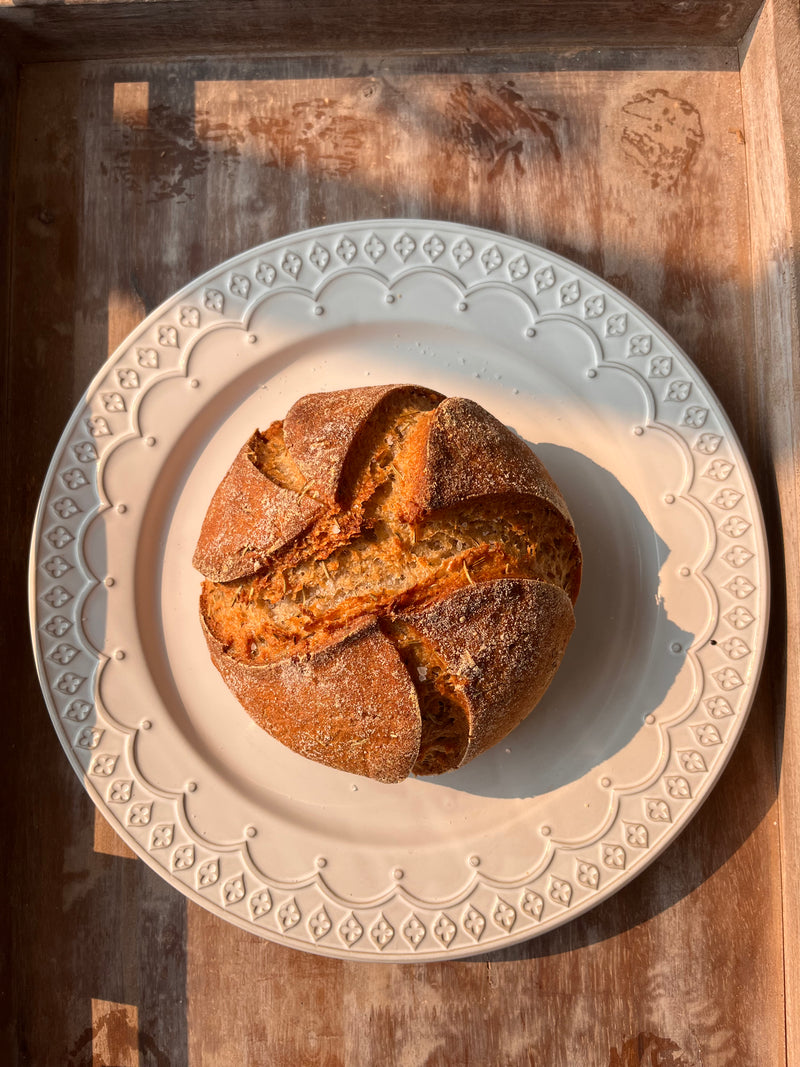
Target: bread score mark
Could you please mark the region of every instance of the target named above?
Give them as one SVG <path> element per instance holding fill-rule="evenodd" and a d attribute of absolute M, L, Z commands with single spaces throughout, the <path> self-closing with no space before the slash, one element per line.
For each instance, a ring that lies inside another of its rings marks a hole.
<path fill-rule="evenodd" d="M 302 399 L 284 420 L 253 436 L 241 454 L 260 476 L 309 510 L 309 520 L 265 551 L 254 545 L 246 517 L 248 564 L 260 557 L 260 566 L 221 582 L 218 544 L 202 533 L 194 561 L 206 577 L 201 596 L 201 614 L 212 658 L 227 684 L 256 721 L 279 740 L 312 759 L 384 781 L 399 781 L 409 773 L 435 774 L 461 765 L 504 735 L 523 718 L 549 685 L 575 623 L 572 607 L 580 582 L 581 553 L 565 502 L 549 475 L 524 443 L 472 401 L 446 400 L 426 389 L 394 386 L 350 391 L 359 395 L 348 408 L 347 391 Z M 365 756 L 381 736 L 393 754 Z M 479 477 L 470 478 L 468 467 L 478 462 L 482 447 L 486 459 Z M 391 690 L 399 670 L 407 681 L 387 699 L 385 680 Z M 210 540 L 213 572 L 201 565 Z M 408 728 L 408 716 L 419 724 L 416 733 Z M 314 423 L 306 440 L 303 422 Z M 343 403 L 348 417 L 336 420 Z M 279 497 L 266 495 L 267 507 Z"/>
<path fill-rule="evenodd" d="M 404 613 L 400 621 L 406 633 L 416 636 L 417 647 L 434 667 L 434 687 L 448 703 L 449 709 L 458 709 L 443 744 L 452 744 L 452 749 L 443 748 L 442 739 L 423 730 L 423 743 L 414 772 L 422 774 L 433 774 L 462 765 L 501 740 L 526 717 L 550 686 L 574 629 L 575 621 L 571 600 L 564 590 L 547 582 L 530 579 L 497 579 L 462 589 L 423 608 Z"/>
<path fill-rule="evenodd" d="M 471 505 L 469 518 L 448 512 L 411 526 L 398 520 L 381 519 L 322 559 L 309 558 L 232 583 L 204 583 L 201 609 L 216 634 L 235 658 L 262 663 L 317 647 L 364 615 L 383 617 L 430 603 L 461 588 L 504 577 L 528 577 L 563 585 L 569 583 L 569 571 L 555 563 L 563 535 L 563 519 L 546 505 L 504 515 L 502 505 L 490 500 L 481 506 Z"/>

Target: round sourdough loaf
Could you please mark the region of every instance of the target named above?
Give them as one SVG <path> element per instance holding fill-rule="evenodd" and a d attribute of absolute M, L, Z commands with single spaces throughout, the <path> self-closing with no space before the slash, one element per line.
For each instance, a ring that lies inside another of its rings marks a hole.
<path fill-rule="evenodd" d="M 307 395 L 296 402 L 285 418 L 247 440 L 214 494 L 203 522 L 193 562 L 204 578 L 200 601 L 201 620 L 213 663 L 245 709 L 264 730 L 301 755 L 345 771 L 387 782 L 456 769 L 502 739 L 531 711 L 552 681 L 574 627 L 573 605 L 580 585 L 581 550 L 565 500 L 542 464 L 522 440 L 476 403 L 412 385 L 387 385 Z"/>

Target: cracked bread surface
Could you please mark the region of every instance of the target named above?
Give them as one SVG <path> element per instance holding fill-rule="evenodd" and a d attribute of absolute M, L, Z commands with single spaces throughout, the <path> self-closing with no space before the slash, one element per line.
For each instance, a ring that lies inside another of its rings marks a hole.
<path fill-rule="evenodd" d="M 573 605 L 580 585 L 581 553 L 569 511 L 555 483 L 526 444 L 479 405 L 416 386 L 396 384 L 301 397 L 283 420 L 251 436 L 213 496 L 193 560 L 205 577 L 199 606 L 211 657 L 229 687 L 259 725 L 299 754 L 335 767 L 383 781 L 401 781 L 410 773 L 435 774 L 460 766 L 501 739 L 525 717 L 550 684 L 574 627 Z"/>

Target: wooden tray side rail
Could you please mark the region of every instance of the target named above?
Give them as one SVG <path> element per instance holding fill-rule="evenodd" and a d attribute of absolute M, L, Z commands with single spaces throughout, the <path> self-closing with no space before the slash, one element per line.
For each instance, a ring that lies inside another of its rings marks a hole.
<path fill-rule="evenodd" d="M 773 602 L 770 656 L 765 671 L 775 707 L 782 888 L 787 1064 L 800 1059 L 800 832 L 800 558 L 800 222 L 800 4 L 768 3 L 740 46 L 743 111 L 748 140 L 748 177 L 754 310 L 753 381 L 754 455 L 765 491 L 773 567 Z"/>
<path fill-rule="evenodd" d="M 3 22 L 18 33 L 17 51 L 26 62 L 71 59 L 204 55 L 267 54 L 302 55 L 356 52 L 401 54 L 470 51 L 523 51 L 558 48 L 638 47 L 737 46 L 759 8 L 758 0 L 657 0 L 643 5 L 632 0 L 581 0 L 571 3 L 535 0 L 495 3 L 490 12 L 481 0 L 463 0 L 456 7 L 451 3 L 402 0 L 389 4 L 347 0 L 315 0 L 300 7 L 289 0 L 137 0 L 66 3 L 56 0 L 0 0 Z"/>

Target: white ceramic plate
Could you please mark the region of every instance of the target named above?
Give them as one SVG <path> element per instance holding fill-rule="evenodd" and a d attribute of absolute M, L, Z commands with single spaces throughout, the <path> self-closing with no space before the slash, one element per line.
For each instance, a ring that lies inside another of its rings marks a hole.
<path fill-rule="evenodd" d="M 59 739 L 96 804 L 138 854 L 180 891 L 226 919 L 275 941 L 338 958 L 399 961 L 453 957 L 506 946 L 558 926 L 618 890 L 675 838 L 719 776 L 741 732 L 761 667 L 768 610 L 767 555 L 758 501 L 742 451 L 719 404 L 689 359 L 648 317 L 599 278 L 542 249 L 502 235 L 441 222 L 382 220 L 327 227 L 285 237 L 241 255 L 190 284 L 146 319 L 105 365 L 75 412 L 56 451 L 41 498 L 32 543 L 29 590 L 32 633 L 43 690 Z M 400 380 L 476 399 L 531 443 L 564 490 L 586 554 L 576 631 L 556 680 L 539 708 L 507 741 L 454 774 L 386 786 L 307 762 L 259 731 L 228 691 L 209 661 L 196 613 L 200 579 L 189 563 L 208 500 L 242 442 L 308 392 Z"/>

